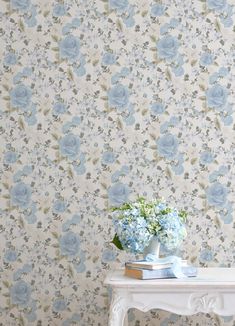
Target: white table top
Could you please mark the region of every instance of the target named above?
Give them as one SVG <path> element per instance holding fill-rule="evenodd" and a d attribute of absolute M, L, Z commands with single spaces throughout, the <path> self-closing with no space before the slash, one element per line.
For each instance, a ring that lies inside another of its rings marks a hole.
<path fill-rule="evenodd" d="M 170 288 L 171 290 L 175 288 L 176 289 L 198 288 L 213 289 L 220 289 L 235 290 L 235 268 L 198 268 L 198 276 L 184 279 L 178 279 L 174 278 L 170 279 L 139 280 L 138 279 L 130 278 L 124 275 L 124 270 L 118 270 L 109 272 L 106 278 L 104 283 L 113 287 L 122 288 L 130 288 L 135 287 L 147 288 L 156 290 L 159 289 L 166 290 Z"/>

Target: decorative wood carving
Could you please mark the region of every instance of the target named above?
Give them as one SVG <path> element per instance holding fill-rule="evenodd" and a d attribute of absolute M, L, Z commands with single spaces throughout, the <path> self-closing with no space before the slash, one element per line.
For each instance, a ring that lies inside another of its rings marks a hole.
<path fill-rule="evenodd" d="M 193 310 L 195 313 L 200 312 L 205 313 L 214 312 L 221 309 L 222 307 L 222 303 L 223 301 L 221 295 L 217 293 L 195 293 L 190 296 L 189 301 L 189 308 Z"/>

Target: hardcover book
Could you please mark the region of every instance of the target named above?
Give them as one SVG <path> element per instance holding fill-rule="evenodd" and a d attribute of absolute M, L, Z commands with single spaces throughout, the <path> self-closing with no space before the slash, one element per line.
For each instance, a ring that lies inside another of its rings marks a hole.
<path fill-rule="evenodd" d="M 140 269 L 156 270 L 161 269 L 170 268 L 172 265 L 172 263 L 157 263 L 149 261 L 144 260 L 141 260 L 137 261 L 130 261 L 125 263 L 125 267 L 129 268 Z M 188 266 L 187 261 L 188 260 L 182 260 L 182 266 Z"/>
<path fill-rule="evenodd" d="M 153 279 L 175 278 L 175 276 L 173 273 L 171 268 L 167 268 L 154 270 L 131 268 L 126 267 L 125 270 L 125 275 L 132 278 L 140 279 L 144 280 Z M 182 272 L 188 277 L 193 277 L 197 276 L 197 268 L 193 266 L 183 266 L 182 268 Z"/>

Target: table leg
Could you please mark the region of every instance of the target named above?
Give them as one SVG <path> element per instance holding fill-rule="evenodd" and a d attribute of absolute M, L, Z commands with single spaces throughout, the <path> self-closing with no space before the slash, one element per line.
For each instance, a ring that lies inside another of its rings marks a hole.
<path fill-rule="evenodd" d="M 111 305 L 110 307 L 109 322 L 109 326 L 122 326 L 127 325 L 125 317 L 128 310 L 125 298 L 121 296 L 116 293 L 114 293 L 112 299 Z"/>

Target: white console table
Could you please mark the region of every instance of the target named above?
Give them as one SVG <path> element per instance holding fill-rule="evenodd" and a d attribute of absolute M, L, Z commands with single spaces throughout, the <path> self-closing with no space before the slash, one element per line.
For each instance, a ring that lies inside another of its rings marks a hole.
<path fill-rule="evenodd" d="M 108 273 L 104 283 L 112 288 L 112 300 L 110 308 L 109 322 L 109 326 L 120 326 L 124 325 L 125 316 L 129 308 L 136 308 L 145 312 L 151 309 L 157 308 L 181 315 L 192 315 L 200 312 L 204 313 L 208 313 L 212 312 L 219 315 L 226 316 L 235 315 L 235 268 L 199 268 L 198 276 L 194 278 L 178 279 L 138 280 L 124 276 L 124 271 L 120 270 Z"/>

